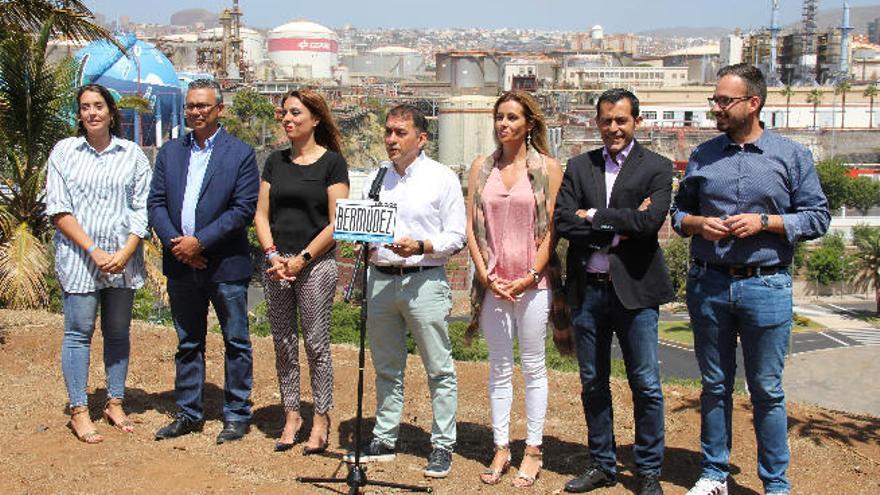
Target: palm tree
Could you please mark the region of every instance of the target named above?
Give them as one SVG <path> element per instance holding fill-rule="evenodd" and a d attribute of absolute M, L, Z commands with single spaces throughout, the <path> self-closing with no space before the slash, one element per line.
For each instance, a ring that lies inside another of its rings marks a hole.
<path fill-rule="evenodd" d="M 789 129 L 790 102 L 791 98 L 795 93 L 795 92 L 792 86 L 787 84 L 780 90 L 780 94 L 786 98 L 786 120 L 785 127 Z"/>
<path fill-rule="evenodd" d="M 865 226 L 857 226 L 853 231 L 853 235 L 854 243 L 857 249 L 855 256 L 857 261 L 857 271 L 854 278 L 855 282 L 866 288 L 873 284 L 875 291 L 876 312 L 880 314 L 880 228 Z"/>
<path fill-rule="evenodd" d="M 73 97 L 76 68 L 72 60 L 67 60 L 55 65 L 48 64 L 45 59 L 48 37 L 51 30 L 47 25 L 36 39 L 26 35 L 16 36 L 0 42 L 0 101 L 5 110 L 0 116 L 0 177 L 8 189 L 0 192 L 0 207 L 6 209 L 18 223 L 26 223 L 34 234 L 42 234 L 48 226 L 43 214 L 42 195 L 45 166 L 49 153 L 56 142 L 72 134 L 69 116 L 70 103 Z"/>
<path fill-rule="evenodd" d="M 807 102 L 813 104 L 813 129 L 816 129 L 816 123 L 818 106 L 822 99 L 823 93 L 820 88 L 815 88 L 810 91 L 807 97 Z"/>
<path fill-rule="evenodd" d="M 113 37 L 109 31 L 93 22 L 94 16 L 81 0 L 10 0 L 0 2 L 0 36 L 5 39 L 10 37 L 17 33 L 22 33 L 34 36 L 40 33 L 44 26 L 51 20 L 50 36 L 61 36 L 80 41 L 91 41 L 105 39 L 124 49 Z"/>
<path fill-rule="evenodd" d="M 873 114 L 874 100 L 878 93 L 878 89 L 874 84 L 870 84 L 863 92 L 863 96 L 869 98 L 869 128 L 873 128 Z"/>
<path fill-rule="evenodd" d="M 835 86 L 834 94 L 840 94 L 842 98 L 841 103 L 841 128 L 845 128 L 845 117 L 846 95 L 850 89 L 851 85 L 848 80 L 842 78 Z"/>
<path fill-rule="evenodd" d="M 46 62 L 46 49 L 52 29 L 51 17 L 36 37 L 21 31 L 6 31 L 11 35 L 0 41 L 0 109 L 0 178 L 0 217 L 0 301 L 12 307 L 35 307 L 45 302 L 48 295 L 46 279 L 50 264 L 46 245 L 50 225 L 44 215 L 43 192 L 45 181 L 45 165 L 52 147 L 59 140 L 71 134 L 69 110 L 73 96 L 76 67 L 71 59 L 52 66 Z"/>

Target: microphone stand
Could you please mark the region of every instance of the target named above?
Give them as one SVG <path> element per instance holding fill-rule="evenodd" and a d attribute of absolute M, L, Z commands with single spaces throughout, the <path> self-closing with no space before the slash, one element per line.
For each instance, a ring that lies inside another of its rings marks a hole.
<path fill-rule="evenodd" d="M 361 287 L 362 299 L 360 315 L 357 396 L 357 409 L 355 427 L 354 452 L 354 463 L 350 465 L 347 476 L 343 478 L 298 477 L 297 482 L 310 484 L 325 483 L 345 483 L 349 488 L 349 495 L 357 495 L 364 486 L 375 486 L 400 489 L 411 492 L 418 492 L 429 493 L 433 491 L 430 487 L 372 480 L 368 479 L 360 461 L 362 424 L 363 420 L 363 398 L 364 380 L 366 323 L 368 311 L 367 282 L 367 269 L 369 258 L 369 242 L 359 241 L 360 253 L 357 259 L 352 275 L 352 280 L 346 292 L 345 298 L 346 302 L 350 300 L 358 274 L 362 273 Z M 388 167 L 381 167 L 373 182 L 368 197 L 374 201 L 379 201 L 379 191 Z"/>

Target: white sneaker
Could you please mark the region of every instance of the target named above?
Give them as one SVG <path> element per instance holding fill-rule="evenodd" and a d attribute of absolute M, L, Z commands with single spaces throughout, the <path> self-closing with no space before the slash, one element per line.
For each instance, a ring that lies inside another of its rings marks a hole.
<path fill-rule="evenodd" d="M 696 483 L 691 490 L 688 491 L 686 495 L 728 495 L 727 481 L 722 481 L 714 480 L 707 478 L 700 478 Z"/>

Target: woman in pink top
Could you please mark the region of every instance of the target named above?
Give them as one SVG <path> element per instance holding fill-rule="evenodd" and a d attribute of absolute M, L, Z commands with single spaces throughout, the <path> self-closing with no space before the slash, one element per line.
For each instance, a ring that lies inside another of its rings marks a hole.
<path fill-rule="evenodd" d="M 489 392 L 495 449 L 492 463 L 481 476 L 483 483 L 497 484 L 510 464 L 509 433 L 510 413 L 513 394 L 512 379 L 514 360 L 513 349 L 514 337 L 518 338 L 525 385 L 525 402 L 528 427 L 525 454 L 513 486 L 526 487 L 533 485 L 542 467 L 541 449 L 548 391 L 545 361 L 546 330 L 552 299 L 551 288 L 558 287 L 558 270 L 547 270 L 552 265 L 558 268 L 554 253 L 555 243 L 552 225 L 553 208 L 563 175 L 558 161 L 548 156 L 545 121 L 537 103 L 529 93 L 514 90 L 501 96 L 494 106 L 495 132 L 498 149 L 492 154 L 474 161 L 470 171 L 468 187 L 468 247 L 475 264 L 475 277 L 472 294 L 473 320 L 469 329 L 469 336 L 480 326 L 488 344 L 490 365 Z"/>

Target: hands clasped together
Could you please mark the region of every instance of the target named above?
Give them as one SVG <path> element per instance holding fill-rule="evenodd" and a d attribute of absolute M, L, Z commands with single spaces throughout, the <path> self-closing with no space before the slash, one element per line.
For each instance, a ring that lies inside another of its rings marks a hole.
<path fill-rule="evenodd" d="M 100 248 L 95 248 L 90 254 L 92 261 L 98 266 L 99 270 L 105 273 L 114 274 L 120 273 L 124 270 L 127 263 L 134 251 L 124 248 L 117 251 L 111 254 Z"/>
<path fill-rule="evenodd" d="M 754 213 L 743 213 L 724 218 L 714 217 L 704 217 L 701 223 L 700 234 L 704 239 L 711 241 L 716 241 L 729 236 L 733 236 L 739 238 L 746 238 L 761 232 L 763 228 L 760 214 Z"/>

